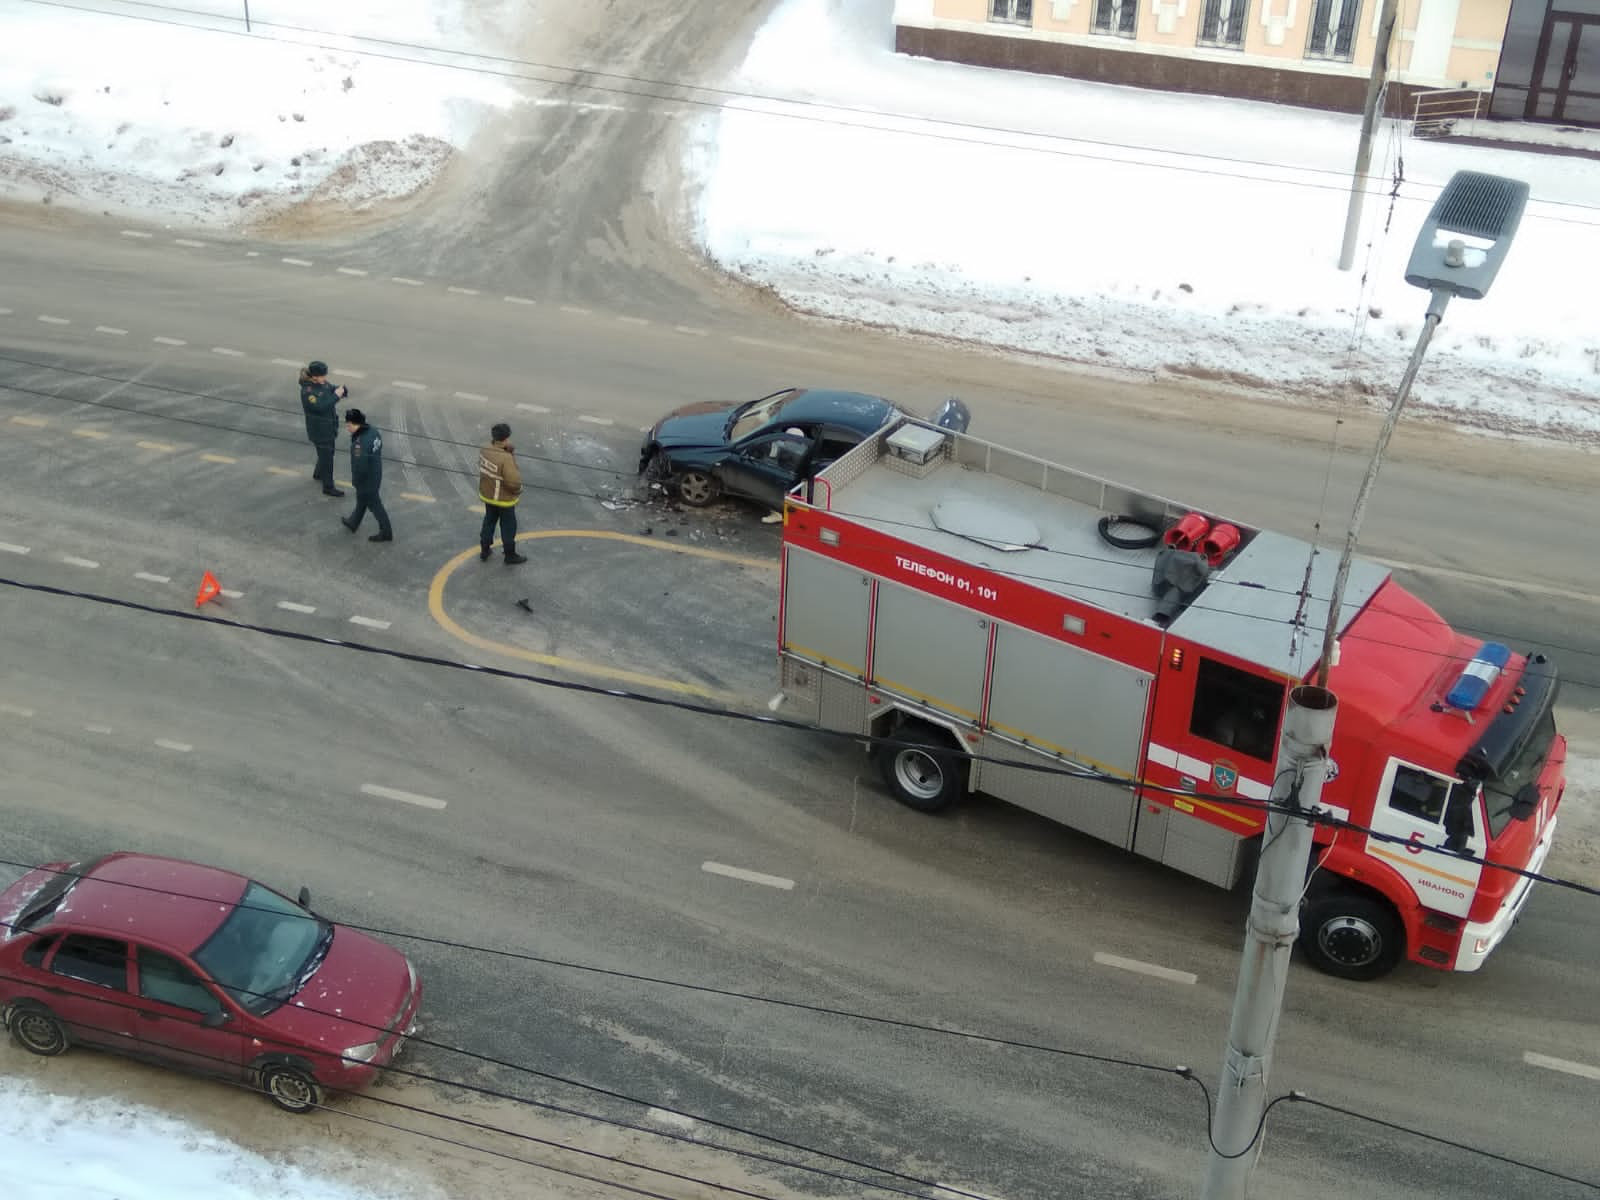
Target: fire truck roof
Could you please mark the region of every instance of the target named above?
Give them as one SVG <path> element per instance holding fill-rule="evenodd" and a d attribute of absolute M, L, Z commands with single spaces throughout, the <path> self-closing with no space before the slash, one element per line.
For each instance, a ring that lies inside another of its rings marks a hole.
<path fill-rule="evenodd" d="M 829 486 L 814 492 L 820 507 L 946 557 L 1143 622 L 1152 622 L 1157 607 L 1151 577 L 1158 548 L 1118 549 L 1101 539 L 1098 521 L 1105 514 L 1131 514 L 1161 530 L 1192 508 L 963 435 L 949 434 L 947 452 L 922 465 L 895 459 L 885 438 L 870 439 L 818 475 Z M 1318 659 L 1339 554 L 1336 548 L 1315 548 L 1305 540 L 1232 522 L 1242 531 L 1241 546 L 1211 574 L 1205 587 L 1168 626 L 1172 633 L 1292 678 L 1303 678 Z M 1341 632 L 1390 575 L 1387 568 L 1358 558 L 1352 564 L 1341 612 Z M 975 513 L 990 512 L 998 537 L 949 532 L 950 521 L 936 522 L 935 512 L 956 506 L 969 521 Z M 1018 529 L 1031 531 L 1031 543 L 1018 549 Z"/>

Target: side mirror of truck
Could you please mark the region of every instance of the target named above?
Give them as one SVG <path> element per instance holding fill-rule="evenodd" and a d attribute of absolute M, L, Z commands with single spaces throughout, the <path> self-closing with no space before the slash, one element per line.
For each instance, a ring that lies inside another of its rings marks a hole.
<path fill-rule="evenodd" d="M 1512 819 L 1525 821 L 1531 817 L 1538 807 L 1540 796 L 1537 784 L 1529 783 L 1519 790 L 1514 799 L 1510 811 Z"/>

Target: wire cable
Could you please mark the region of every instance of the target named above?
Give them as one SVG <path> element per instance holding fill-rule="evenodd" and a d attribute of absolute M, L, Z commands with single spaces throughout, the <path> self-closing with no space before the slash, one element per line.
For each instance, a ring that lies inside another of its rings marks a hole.
<path fill-rule="evenodd" d="M 417 664 L 464 671 L 567 691 L 611 698 L 718 718 L 800 731 L 808 734 L 884 747 L 907 748 L 921 745 L 891 737 L 839 730 L 766 713 L 748 712 L 691 701 L 466 662 L 347 639 L 307 633 L 181 609 L 171 608 L 0 576 L 0 586 L 61 598 L 77 599 L 111 607 L 376 655 Z M 1369 838 L 1436 854 L 1600 898 L 1600 888 L 1491 860 L 1468 851 L 1416 841 L 1340 818 L 1321 808 L 1307 812 L 1295 806 L 1151 783 L 1088 768 L 1081 769 L 967 753 L 968 759 L 1040 774 L 1088 779 L 1152 793 L 1205 800 L 1216 805 L 1261 813 L 1278 811 L 1315 824 L 1362 833 Z"/>

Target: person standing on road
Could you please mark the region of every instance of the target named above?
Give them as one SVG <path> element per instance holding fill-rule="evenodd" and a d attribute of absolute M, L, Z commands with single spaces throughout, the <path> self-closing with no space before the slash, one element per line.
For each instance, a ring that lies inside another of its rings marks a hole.
<path fill-rule="evenodd" d="M 480 532 L 480 561 L 487 561 L 492 555 L 495 531 L 498 524 L 506 566 L 527 562 L 526 557 L 516 552 L 517 519 L 516 508 L 522 489 L 520 471 L 515 461 L 510 426 L 502 422 L 494 425 L 491 430 L 491 442 L 480 448 L 480 494 L 485 510 Z"/>
<path fill-rule="evenodd" d="M 346 494 L 334 484 L 333 457 L 339 421 L 336 403 L 348 395 L 346 387 L 332 385 L 327 381 L 328 366 L 320 360 L 313 360 L 299 374 L 300 394 L 308 439 L 316 450 L 316 463 L 312 478 L 321 483 L 324 495 L 340 497 Z"/>
<path fill-rule="evenodd" d="M 350 517 L 341 520 L 350 533 L 355 533 L 369 508 L 378 522 L 379 531 L 367 539 L 372 542 L 388 542 L 393 540 L 391 523 L 379 495 L 382 476 L 382 438 L 378 431 L 367 424 L 365 415 L 360 409 L 350 408 L 346 415 L 346 426 L 350 436 L 351 471 L 356 497 L 356 506 Z"/>

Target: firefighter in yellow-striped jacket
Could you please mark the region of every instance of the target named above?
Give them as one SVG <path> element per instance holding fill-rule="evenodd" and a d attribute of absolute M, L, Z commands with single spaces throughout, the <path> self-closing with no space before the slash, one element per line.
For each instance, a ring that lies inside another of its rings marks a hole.
<path fill-rule="evenodd" d="M 479 450 L 480 495 L 485 511 L 480 532 L 480 561 L 486 561 L 492 556 L 495 532 L 498 524 L 505 565 L 514 565 L 526 562 L 526 557 L 517 553 L 515 544 L 517 531 L 516 508 L 522 489 L 521 475 L 515 460 L 509 424 L 501 422 L 491 428 L 491 441 Z"/>

